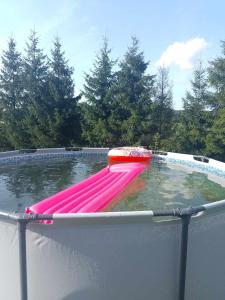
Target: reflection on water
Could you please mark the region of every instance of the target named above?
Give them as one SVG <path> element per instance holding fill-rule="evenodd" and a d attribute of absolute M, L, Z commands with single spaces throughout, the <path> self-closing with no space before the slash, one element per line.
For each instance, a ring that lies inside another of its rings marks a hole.
<path fill-rule="evenodd" d="M 138 210 L 161 209 L 194 205 L 225 199 L 225 188 L 219 184 L 209 180 L 208 175 L 197 172 L 194 172 L 160 162 L 153 162 L 148 169 L 125 190 L 110 206 L 106 208 L 106 211 L 119 211 Z M 33 161 L 20 163 L 16 165 L 0 166 L 0 210 L 23 211 L 25 207 L 30 205 L 73 184 L 82 180 L 101 169 L 106 165 L 106 158 L 95 156 L 97 157 L 69 158 L 54 159 L 39 161 Z"/>
<path fill-rule="evenodd" d="M 71 185 L 84 179 L 99 170 L 106 165 L 106 159 L 101 159 L 95 160 L 88 158 L 77 159 L 65 158 L 60 159 L 56 159 L 25 162 L 14 165 L 0 167 L 0 209 L 14 211 L 23 211 L 25 207 L 30 205 L 50 195 L 62 190 Z"/>
<path fill-rule="evenodd" d="M 208 175 L 176 166 L 168 165 L 165 163 L 157 162 L 153 162 L 147 170 L 140 177 L 145 180 L 145 188 L 137 194 L 128 196 L 118 203 L 113 209 L 115 211 L 138 210 L 142 210 L 169 209 L 179 207 L 193 206 L 220 200 L 225 199 L 225 189 L 223 186 L 208 179 Z"/>

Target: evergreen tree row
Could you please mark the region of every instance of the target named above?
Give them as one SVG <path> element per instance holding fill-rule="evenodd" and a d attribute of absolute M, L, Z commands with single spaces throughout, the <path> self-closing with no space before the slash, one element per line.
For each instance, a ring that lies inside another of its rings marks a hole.
<path fill-rule="evenodd" d="M 79 97 L 74 97 L 73 68 L 69 67 L 68 62 L 65 58 L 59 39 L 55 39 L 51 53 L 51 57 L 49 59 L 39 47 L 39 41 L 36 32 L 32 32 L 27 42 L 24 57 L 16 50 L 16 44 L 13 38 L 9 39 L 8 48 L 3 52 L 2 61 L 2 66 L 0 72 L 0 95 L 1 117 L 0 133 L 1 135 L 1 148 L 47 147 L 67 145 L 73 141 L 79 141 L 80 129 L 80 120 L 78 104 Z"/>
<path fill-rule="evenodd" d="M 167 145 L 168 150 L 184 153 L 188 153 L 204 155 L 220 160 L 225 161 L 225 42 L 221 42 L 222 56 L 219 57 L 209 62 L 209 66 L 206 70 L 200 62 L 194 71 L 190 91 L 187 91 L 183 101 L 184 110 L 180 112 L 178 117 L 173 123 L 173 133 L 169 139 Z"/>
<path fill-rule="evenodd" d="M 115 72 L 115 63 L 110 56 L 111 51 L 106 40 L 104 41 L 104 45 L 96 59 L 94 66 L 90 74 L 86 74 L 83 94 L 86 101 L 82 105 L 82 136 L 89 145 L 96 146 L 143 145 L 148 146 L 157 143 L 160 147 L 160 141 L 170 135 L 171 131 L 173 111 L 172 106 L 172 93 L 168 76 L 168 71 L 164 68 L 160 68 L 157 76 L 154 74 L 149 74 L 149 62 L 145 61 L 143 52 L 139 50 L 138 40 L 133 37 L 131 46 L 129 47 L 122 60 L 118 65 Z"/>
<path fill-rule="evenodd" d="M 225 161 L 225 41 L 221 44 L 223 55 L 211 61 L 206 70 L 200 62 L 195 68 L 190 88 L 183 99 L 183 111 L 174 111 L 172 104 L 172 90 L 168 70 L 162 67 L 158 69 L 158 73 L 151 72 L 151 63 L 145 60 L 144 54 L 139 48 L 139 44 L 137 38 L 132 38 L 132 43 L 120 61 L 112 60 L 111 51 L 106 38 L 90 71 L 85 76 L 85 81 L 81 95 L 76 97 L 74 91 L 73 69 L 66 59 L 60 42 L 57 37 L 54 41 L 50 57 L 45 55 L 39 45 L 39 40 L 36 32 L 32 32 L 27 42 L 24 54 L 19 53 L 13 38 L 9 39 L 8 48 L 3 52 L 0 74 L 0 150 L 39 147 L 54 147 L 78 145 L 111 147 L 127 145 L 143 145 L 151 148 L 177 152 L 207 155 Z"/>

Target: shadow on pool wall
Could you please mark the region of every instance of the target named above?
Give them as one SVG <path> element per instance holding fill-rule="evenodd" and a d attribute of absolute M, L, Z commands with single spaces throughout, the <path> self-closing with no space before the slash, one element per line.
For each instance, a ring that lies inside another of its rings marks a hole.
<path fill-rule="evenodd" d="M 53 219 L 53 224 L 47 225 L 35 221 L 35 216 L 29 220 L 26 215 L 12 215 L 5 213 L 0 213 L 0 240 L 1 250 L 0 263 L 1 267 L 0 282 L 1 298 L 5 300 L 47 300 L 51 299 L 58 300 L 106 300 L 144 300 L 148 299 L 157 300 L 191 300 L 195 299 L 214 300 L 224 300 L 225 290 L 224 280 L 225 276 L 225 200 L 203 205 L 192 214 L 192 210 L 174 210 L 170 212 L 180 216 L 169 221 L 164 221 L 157 219 L 161 212 L 148 211 L 142 212 L 111 212 L 48 216 Z M 192 156 L 168 153 L 167 158 L 159 155 L 154 159 L 163 159 L 175 164 L 183 164 L 205 172 L 214 172 L 217 176 L 225 177 L 225 164 L 209 159 L 209 162 L 195 161 Z M 183 239 L 184 220 L 188 211 L 190 224 L 188 236 L 186 282 L 180 279 L 183 262 L 181 258 Z M 186 289 L 182 290 L 182 283 Z"/>

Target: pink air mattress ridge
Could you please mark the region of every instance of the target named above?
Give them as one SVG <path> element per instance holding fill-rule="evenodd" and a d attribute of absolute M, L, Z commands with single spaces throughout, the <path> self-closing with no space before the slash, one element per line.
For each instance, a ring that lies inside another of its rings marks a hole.
<path fill-rule="evenodd" d="M 37 203 L 30 207 L 26 208 L 26 213 L 41 214 L 68 213 L 80 213 L 97 212 L 102 210 L 113 201 L 113 199 L 129 185 L 133 179 L 139 175 L 145 168 L 144 164 L 136 163 L 123 163 L 109 166 L 106 167 L 94 175 L 82 181 Z"/>

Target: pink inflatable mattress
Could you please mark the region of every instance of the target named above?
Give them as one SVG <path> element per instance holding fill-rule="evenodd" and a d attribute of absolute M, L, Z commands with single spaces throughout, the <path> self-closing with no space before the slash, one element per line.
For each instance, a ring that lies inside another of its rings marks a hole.
<path fill-rule="evenodd" d="M 78 213 L 97 212 L 102 210 L 109 204 L 110 204 L 117 195 L 124 190 L 127 185 L 145 169 L 145 165 L 138 163 L 123 163 L 106 167 L 94 175 L 68 188 L 37 203 L 30 207 L 26 208 L 26 213 L 43 214 L 66 213 Z"/>

